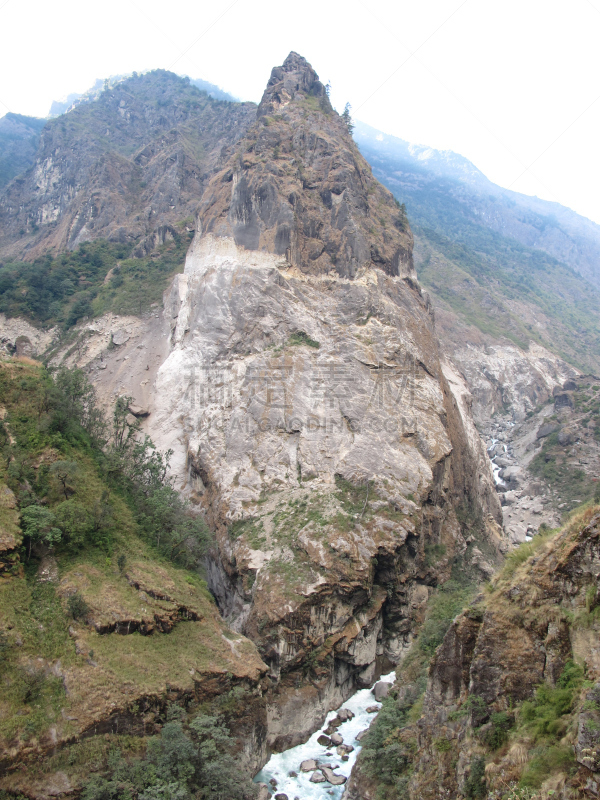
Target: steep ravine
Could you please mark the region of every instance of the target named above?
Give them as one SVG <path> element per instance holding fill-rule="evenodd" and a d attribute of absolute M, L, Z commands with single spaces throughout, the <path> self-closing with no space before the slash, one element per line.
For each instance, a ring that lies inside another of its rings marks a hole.
<path fill-rule="evenodd" d="M 473 582 L 491 576 L 506 548 L 501 511 L 488 458 L 471 415 L 472 398 L 463 376 L 441 351 L 430 302 L 418 285 L 412 261 L 412 235 L 402 208 L 374 178 L 312 68 L 294 52 L 272 75 L 254 122 L 214 159 L 199 191 L 196 230 L 184 267 L 164 295 L 163 305 L 135 318 L 107 314 L 77 327 L 77 339 L 53 354 L 53 360 L 86 369 L 107 411 L 120 394 L 134 398 L 131 407 L 160 450 L 172 450 L 171 468 L 176 487 L 207 520 L 217 539 L 206 572 L 223 619 L 206 610 L 205 621 L 186 620 L 142 638 L 149 647 L 167 640 L 184 649 L 174 674 L 155 671 L 143 696 L 115 680 L 107 700 L 90 694 L 89 723 L 65 727 L 57 746 L 93 730 L 145 733 L 147 717 L 153 733 L 165 715 L 160 686 L 168 684 L 167 699 L 184 699 L 190 708 L 234 692 L 237 706 L 230 720 L 237 729 L 244 764 L 256 771 L 272 753 L 305 741 L 331 710 L 401 661 L 409 649 L 434 589 L 452 577 Z M 120 605 L 115 620 L 98 622 L 106 658 L 116 659 L 132 628 L 148 622 Z M 6 326 L 7 348 L 30 339 L 26 356 L 46 348 L 51 340 L 11 321 Z M 204 634 L 219 653 L 215 666 L 197 664 Z M 110 680 L 109 673 L 78 664 L 86 679 Z M 31 758 L 50 754 L 51 739 L 31 746 Z M 91 633 L 81 627 L 82 653 Z M 11 789 L 22 786 L 12 771 Z M 154 595 L 164 588 L 152 582 Z"/>

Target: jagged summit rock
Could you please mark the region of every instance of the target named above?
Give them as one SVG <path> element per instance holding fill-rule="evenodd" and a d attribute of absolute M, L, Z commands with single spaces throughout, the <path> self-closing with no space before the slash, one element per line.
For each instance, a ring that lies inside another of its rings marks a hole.
<path fill-rule="evenodd" d="M 343 120 L 332 108 L 325 90 L 316 73 L 304 58 L 292 52 L 283 64 L 273 70 L 258 111 L 256 121 L 211 181 L 204 196 L 199 214 L 203 232 L 234 239 L 236 244 L 248 250 L 264 251 L 280 256 L 290 265 L 308 274 L 316 275 L 333 272 L 344 278 L 355 278 L 361 268 L 376 267 L 393 276 L 415 279 L 412 257 L 413 240 L 405 215 L 391 193 L 375 180 L 370 167 L 362 157 Z"/>
<path fill-rule="evenodd" d="M 276 112 L 292 100 L 298 92 L 302 92 L 306 95 L 323 99 L 323 105 L 332 111 L 325 87 L 320 81 L 316 72 L 306 60 L 296 52 L 292 51 L 281 66 L 274 67 L 257 112 L 258 117 Z"/>

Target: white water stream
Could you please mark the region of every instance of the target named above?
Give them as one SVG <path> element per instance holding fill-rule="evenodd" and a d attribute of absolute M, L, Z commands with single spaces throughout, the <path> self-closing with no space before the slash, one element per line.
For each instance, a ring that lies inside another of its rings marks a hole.
<path fill-rule="evenodd" d="M 344 744 L 354 746 L 354 751 L 350 753 L 348 761 L 342 761 L 333 745 L 328 748 L 318 744 L 317 740 L 330 721 L 336 717 L 340 709 L 329 713 L 323 726 L 313 734 L 307 742 L 274 755 L 254 779 L 255 782 L 266 783 L 273 795 L 283 793 L 288 795 L 289 800 L 331 800 L 338 800 L 343 796 L 345 785 L 333 786 L 328 783 L 310 783 L 311 772 L 301 773 L 300 764 L 307 759 L 313 759 L 323 766 L 336 765 L 335 774 L 349 777 L 361 746 L 356 740 L 356 735 L 368 728 L 376 713 L 366 713 L 367 706 L 382 706 L 376 702 L 371 689 L 364 689 L 358 691 L 342 705 L 341 709 L 348 709 L 355 714 L 354 718 L 343 723 L 336 730 L 343 738 Z M 393 683 L 395 679 L 395 672 L 380 677 L 381 681 Z M 272 778 L 278 782 L 275 790 L 269 783 Z M 297 777 L 289 777 L 290 772 L 297 772 Z"/>
<path fill-rule="evenodd" d="M 499 473 L 502 468 L 496 464 L 497 455 L 494 455 L 491 459 L 494 481 L 496 485 L 505 485 L 504 481 L 500 478 Z M 492 442 L 491 446 L 488 449 L 488 456 L 498 443 L 498 439 L 492 438 L 491 442 Z M 504 443 L 503 448 L 505 454 L 507 451 L 507 447 Z"/>

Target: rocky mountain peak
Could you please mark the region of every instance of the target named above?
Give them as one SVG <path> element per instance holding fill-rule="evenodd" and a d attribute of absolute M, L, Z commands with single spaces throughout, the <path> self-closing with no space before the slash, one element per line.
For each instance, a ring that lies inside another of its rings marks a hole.
<path fill-rule="evenodd" d="M 300 92 L 313 97 L 326 99 L 326 105 L 331 109 L 325 88 L 320 81 L 316 72 L 306 60 L 296 52 L 292 51 L 281 66 L 274 67 L 258 109 L 258 117 L 275 112 L 288 103 Z"/>
<path fill-rule="evenodd" d="M 341 277 L 354 279 L 362 268 L 378 268 L 390 275 L 413 278 L 412 237 L 405 214 L 391 193 L 374 178 L 370 167 L 361 155 L 344 121 L 332 108 L 325 88 L 308 62 L 296 53 L 291 53 L 282 66 L 274 68 L 258 110 L 256 122 L 226 159 L 223 167 L 213 178 L 202 200 L 199 217 L 203 232 L 234 239 L 237 246 L 279 255 L 292 266 L 308 274 L 336 273 Z"/>

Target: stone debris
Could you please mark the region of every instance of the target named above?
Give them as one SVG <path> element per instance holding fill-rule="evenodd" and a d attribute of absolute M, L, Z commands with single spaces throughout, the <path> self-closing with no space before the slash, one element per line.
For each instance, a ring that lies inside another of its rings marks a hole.
<path fill-rule="evenodd" d="M 345 776 L 335 774 L 332 769 L 325 767 L 321 767 L 321 770 L 325 777 L 327 781 L 333 785 L 342 785 L 346 783 L 347 779 Z"/>

